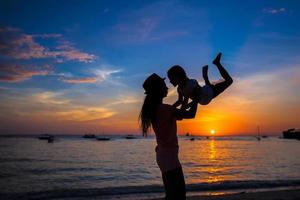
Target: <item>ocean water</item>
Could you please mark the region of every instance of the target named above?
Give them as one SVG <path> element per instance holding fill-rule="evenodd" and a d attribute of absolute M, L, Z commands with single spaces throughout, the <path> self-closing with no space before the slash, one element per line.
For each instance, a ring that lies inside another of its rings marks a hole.
<path fill-rule="evenodd" d="M 127 140 L 122 136 L 113 136 L 110 141 L 98 141 L 94 139 L 85 139 L 78 136 L 57 136 L 53 144 L 33 137 L 0 137 L 0 199 L 52 199 L 85 198 L 96 197 L 100 199 L 115 199 L 119 198 L 128 199 L 139 199 L 151 197 L 163 196 L 163 189 L 161 175 L 155 160 L 155 138 L 151 137 Z M 186 182 L 188 195 L 194 192 L 212 192 L 281 187 L 291 187 L 300 186 L 300 140 L 287 140 L 276 137 L 270 137 L 257 141 L 255 137 L 217 137 L 209 139 L 202 137 L 190 142 L 189 137 L 179 137 L 180 159 L 182 164 Z"/>

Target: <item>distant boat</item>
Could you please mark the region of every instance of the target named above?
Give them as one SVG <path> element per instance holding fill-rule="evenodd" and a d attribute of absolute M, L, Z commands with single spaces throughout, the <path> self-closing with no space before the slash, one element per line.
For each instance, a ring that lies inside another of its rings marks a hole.
<path fill-rule="evenodd" d="M 49 144 L 50 143 L 53 143 L 54 139 L 54 136 L 47 134 L 43 134 L 39 136 L 38 135 L 38 139 L 43 140 L 47 140 Z"/>
<path fill-rule="evenodd" d="M 267 135 L 263 135 L 262 138 L 268 138 L 268 136 Z"/>
<path fill-rule="evenodd" d="M 259 142 L 261 140 L 260 133 L 260 128 L 261 127 L 257 126 L 257 130 L 258 134 L 256 137 Z"/>
<path fill-rule="evenodd" d="M 282 132 L 283 134 L 283 138 L 286 139 L 299 139 L 300 141 L 300 129 L 291 128 L 293 129 L 289 129 L 287 130 Z"/>
<path fill-rule="evenodd" d="M 48 134 L 42 134 L 38 136 L 38 139 L 43 140 L 49 140 L 49 138 L 53 138 L 53 136 Z"/>
<path fill-rule="evenodd" d="M 107 141 L 111 139 L 108 137 L 97 137 L 95 138 L 99 141 Z"/>
<path fill-rule="evenodd" d="M 85 138 L 93 138 L 97 137 L 93 134 L 86 134 L 81 137 Z"/>
<path fill-rule="evenodd" d="M 124 137 L 127 139 L 135 139 L 137 138 L 132 135 L 128 135 Z"/>
<path fill-rule="evenodd" d="M 191 139 L 190 137 L 190 141 L 194 141 L 195 139 L 193 136 Z"/>

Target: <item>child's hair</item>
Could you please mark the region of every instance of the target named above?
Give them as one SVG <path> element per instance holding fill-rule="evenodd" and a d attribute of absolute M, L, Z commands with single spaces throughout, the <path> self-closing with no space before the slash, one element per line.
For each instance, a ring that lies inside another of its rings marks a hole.
<path fill-rule="evenodd" d="M 170 76 L 179 76 L 183 78 L 187 78 L 187 77 L 186 73 L 182 67 L 178 65 L 175 65 L 173 66 L 169 69 L 167 73 L 169 77 Z"/>

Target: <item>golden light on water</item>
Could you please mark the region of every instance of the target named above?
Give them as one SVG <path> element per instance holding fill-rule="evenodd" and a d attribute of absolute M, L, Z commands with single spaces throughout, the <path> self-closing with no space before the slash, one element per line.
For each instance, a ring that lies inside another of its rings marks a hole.
<path fill-rule="evenodd" d="M 210 174 L 207 178 L 207 182 L 211 183 L 216 182 L 222 181 L 222 177 L 221 177 L 218 175 L 217 174 L 223 170 L 222 168 L 218 167 L 217 162 L 218 164 L 217 154 L 218 154 L 216 146 L 216 144 L 215 140 L 211 139 L 209 143 L 209 161 L 212 165 L 212 166 L 208 168 L 209 174 Z"/>

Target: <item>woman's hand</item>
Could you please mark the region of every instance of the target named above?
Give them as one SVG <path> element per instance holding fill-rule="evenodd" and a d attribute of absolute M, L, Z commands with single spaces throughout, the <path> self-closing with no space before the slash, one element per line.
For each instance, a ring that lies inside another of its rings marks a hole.
<path fill-rule="evenodd" d="M 177 120 L 187 119 L 191 119 L 195 117 L 197 110 L 198 102 L 196 100 L 192 100 L 192 101 L 193 102 L 189 103 L 189 107 L 191 107 L 187 110 L 188 109 L 177 109 L 176 108 L 175 113 Z"/>

